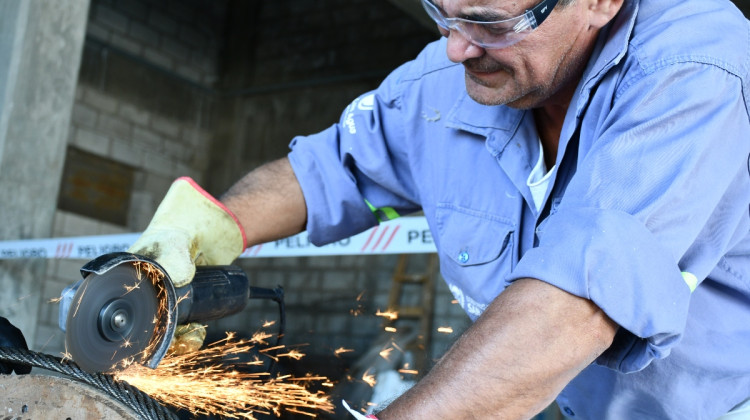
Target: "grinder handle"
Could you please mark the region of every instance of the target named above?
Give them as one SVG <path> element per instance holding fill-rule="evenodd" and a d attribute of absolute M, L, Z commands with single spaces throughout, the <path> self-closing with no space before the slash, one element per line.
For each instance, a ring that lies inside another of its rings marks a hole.
<path fill-rule="evenodd" d="M 182 324 L 190 322 L 199 322 L 218 319 L 237 313 L 243 310 L 249 298 L 249 282 L 246 274 L 240 267 L 228 265 L 230 266 L 197 266 L 195 276 L 189 284 L 175 290 L 177 301 L 177 324 Z"/>

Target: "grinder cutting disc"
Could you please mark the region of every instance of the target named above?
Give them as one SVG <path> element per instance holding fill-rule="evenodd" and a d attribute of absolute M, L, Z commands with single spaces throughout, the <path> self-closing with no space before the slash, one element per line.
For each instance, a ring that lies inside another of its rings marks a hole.
<path fill-rule="evenodd" d="M 66 350 L 80 367 L 89 372 L 104 372 L 112 370 L 121 361 L 132 358 L 137 362 L 147 359 L 149 355 L 144 355 L 154 334 L 156 317 L 158 313 L 159 303 L 155 287 L 145 275 L 141 281 L 133 264 L 124 263 L 112 268 L 102 274 L 92 273 L 87 276 L 76 292 L 67 315 L 66 328 Z"/>

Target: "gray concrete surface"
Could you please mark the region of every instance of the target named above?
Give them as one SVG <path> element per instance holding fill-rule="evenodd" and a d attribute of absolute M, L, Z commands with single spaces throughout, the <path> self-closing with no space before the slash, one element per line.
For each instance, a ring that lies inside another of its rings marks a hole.
<path fill-rule="evenodd" d="M 47 237 L 51 234 L 72 106 L 74 99 L 88 10 L 89 0 L 3 0 L 0 4 L 0 190 L 3 194 L 0 206 L 0 240 Z M 0 261 L 0 314 L 7 317 L 29 336 L 35 331 L 40 294 L 35 293 L 44 281 L 45 262 L 41 260 L 23 260 L 19 262 Z"/>
<path fill-rule="evenodd" d="M 138 418 L 135 412 L 120 402 L 111 398 L 101 391 L 85 384 L 61 377 L 45 376 L 33 374 L 20 376 L 0 375 L 0 415 L 4 419 L 34 419 L 38 420 L 47 419 L 97 419 L 120 420 L 134 420 Z"/>

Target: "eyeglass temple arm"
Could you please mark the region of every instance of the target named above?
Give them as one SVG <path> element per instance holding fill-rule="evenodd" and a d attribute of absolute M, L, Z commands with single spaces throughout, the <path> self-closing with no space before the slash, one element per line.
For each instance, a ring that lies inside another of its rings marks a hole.
<path fill-rule="evenodd" d="M 535 23 L 534 28 L 538 27 L 549 15 L 555 7 L 559 0 L 544 0 L 538 4 L 530 10 L 533 15 L 536 22 Z"/>

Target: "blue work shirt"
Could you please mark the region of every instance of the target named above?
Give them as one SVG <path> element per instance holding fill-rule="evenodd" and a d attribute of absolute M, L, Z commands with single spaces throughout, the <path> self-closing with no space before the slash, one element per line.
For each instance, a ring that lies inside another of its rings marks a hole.
<path fill-rule="evenodd" d="M 323 244 L 364 231 L 393 211 L 404 214 L 423 209 L 437 246 L 443 278 L 473 320 L 514 280 L 533 277 L 594 302 L 621 327 L 612 346 L 563 390 L 557 401 L 568 416 L 585 419 L 715 419 L 750 395 L 750 124 L 748 114 L 750 51 L 750 27 L 740 12 L 727 0 L 627 0 L 618 15 L 600 34 L 593 55 L 574 94 L 561 133 L 556 164 L 542 208 L 537 213 L 526 181 L 540 151 L 532 111 L 480 105 L 466 95 L 463 67 L 447 60 L 445 39 L 427 46 L 416 59 L 393 71 L 377 90 L 358 97 L 345 111 L 339 122 L 323 132 L 293 139 L 289 158 L 309 207 L 307 227 L 312 243 Z"/>

